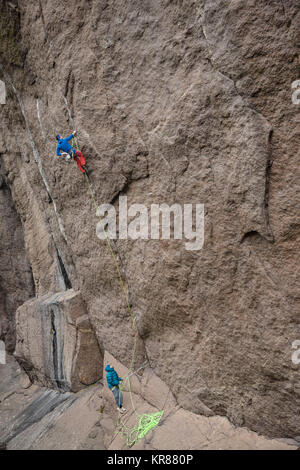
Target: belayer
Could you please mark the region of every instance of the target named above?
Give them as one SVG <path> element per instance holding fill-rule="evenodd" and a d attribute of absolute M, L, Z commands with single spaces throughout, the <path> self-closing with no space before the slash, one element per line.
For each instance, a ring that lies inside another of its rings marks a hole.
<path fill-rule="evenodd" d="M 117 373 L 114 369 L 114 368 L 109 365 L 108 364 L 105 368 L 106 373 L 107 384 L 109 388 L 112 392 L 114 396 L 118 411 L 123 414 L 126 410 L 123 406 L 123 395 L 120 389 L 119 388 L 119 384 L 123 379 L 119 377 Z"/>
<path fill-rule="evenodd" d="M 68 162 L 73 157 L 76 162 L 78 167 L 82 173 L 88 174 L 87 171 L 85 159 L 82 153 L 78 150 L 70 145 L 69 141 L 75 137 L 77 131 L 73 131 L 71 135 L 63 139 L 59 133 L 56 136 L 57 143 L 58 141 L 56 152 L 57 156 L 64 156 Z"/>

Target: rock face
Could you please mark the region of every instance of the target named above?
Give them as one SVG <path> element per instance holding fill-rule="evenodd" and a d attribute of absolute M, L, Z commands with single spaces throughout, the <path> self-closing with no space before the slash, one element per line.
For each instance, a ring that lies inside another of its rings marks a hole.
<path fill-rule="evenodd" d="M 1 0 L 1 18 L 19 33 L 15 37 L 4 29 L 1 34 L 7 46 L 0 49 L 0 76 L 8 90 L 7 104 L 0 107 L 0 130 L 2 138 L 1 165 L 7 176 L 12 197 L 23 228 L 27 256 L 32 270 L 37 297 L 72 288 L 81 293 L 102 354 L 107 351 L 128 368 L 133 350 L 132 328 L 113 262 L 105 243 L 96 237 L 97 218 L 85 179 L 73 164 L 66 164 L 55 157 L 55 133 L 68 134 L 74 127 L 78 130 L 81 149 L 87 158 L 97 202 L 118 204 L 119 194 L 128 196 L 128 204 L 177 203 L 203 203 L 205 207 L 205 240 L 202 250 L 187 251 L 183 240 L 117 240 L 115 247 L 129 291 L 139 333 L 135 367 L 148 360 L 156 375 L 168 385 L 180 406 L 191 412 L 224 415 L 234 423 L 276 437 L 293 437 L 300 434 L 300 368 L 291 361 L 293 341 L 300 338 L 299 309 L 300 268 L 299 263 L 300 192 L 299 181 L 299 108 L 291 100 L 291 85 L 299 76 L 299 2 L 186 0 L 76 2 L 20 0 L 9 3 Z"/>
<path fill-rule="evenodd" d="M 131 447 L 132 450 L 176 450 L 180 449 L 223 450 L 296 450 L 299 446 L 298 441 L 284 442 L 268 439 L 244 428 L 233 427 L 227 418 L 216 416 L 200 416 L 180 408 L 177 403 L 170 389 L 147 367 L 133 376 L 132 385 L 132 395 L 135 408 L 135 412 L 133 411 L 126 381 L 126 378 L 131 372 L 106 352 L 103 363 L 109 363 L 115 368 L 125 381 L 123 389 L 124 402 L 127 412 L 121 417 L 123 425 L 128 432 L 132 431 L 137 425 L 139 417 L 144 413 L 151 414 L 160 411 L 164 412 L 158 425 L 148 432 L 144 439 L 137 440 Z M 103 394 L 105 415 L 100 420 L 100 424 L 103 428 L 105 433 L 105 444 L 109 450 L 128 449 L 124 435 L 115 432 L 117 416 L 115 409 L 113 396 L 108 387 L 104 386 Z M 130 437 L 134 439 L 137 434 L 133 432 Z"/>
<path fill-rule="evenodd" d="M 58 389 L 62 391 L 77 391 L 85 386 L 95 383 L 102 375 L 102 361 L 98 345 L 90 324 L 80 293 L 70 290 L 66 292 L 43 296 L 38 299 L 29 300 L 18 309 L 16 315 L 16 348 L 15 355 L 33 381 L 45 386 Z"/>
<path fill-rule="evenodd" d="M 1 259 L 0 268 L 0 340 L 5 341 L 7 351 L 12 353 L 15 348 L 15 311 L 23 302 L 34 295 L 34 284 L 30 265 L 26 253 L 24 243 L 24 237 L 21 222 L 13 203 L 9 187 L 6 181 L 5 175 L 1 173 L 1 165 L 0 167 L 0 255 Z M 3 151 L 0 143 L 0 156 Z"/>
<path fill-rule="evenodd" d="M 128 449 L 123 436 L 116 432 L 117 413 L 113 404 L 113 397 L 107 386 L 100 383 L 76 393 L 60 393 L 56 390 L 51 390 L 32 385 L 25 391 L 21 385 L 22 377 L 21 371 L 13 357 L 8 355 L 7 366 L 0 365 L 0 450 L 73 450 L 77 449 L 104 450 Z M 288 439 L 283 442 L 268 439 L 244 428 L 235 428 L 225 417 L 216 417 L 206 418 L 181 409 L 177 406 L 170 390 L 152 371 L 148 368 L 134 376 L 135 387 L 140 383 L 141 395 L 135 395 L 134 398 L 138 413 L 155 412 L 162 407 L 161 398 L 166 392 L 168 396 L 163 406 L 165 412 L 159 426 L 147 433 L 146 437 L 133 445 L 132 450 L 144 449 L 148 450 L 161 449 L 247 449 L 296 450 L 299 446 L 299 441 Z M 130 401 L 128 393 L 124 391 L 125 403 L 129 410 L 121 419 L 128 428 L 136 424 L 136 415 L 130 408 Z M 105 359 L 113 364 L 117 370 L 122 370 L 123 378 L 130 371 L 108 354 Z M 147 386 L 144 394 L 144 387 L 147 382 Z M 163 395 L 157 394 L 160 389 Z"/>

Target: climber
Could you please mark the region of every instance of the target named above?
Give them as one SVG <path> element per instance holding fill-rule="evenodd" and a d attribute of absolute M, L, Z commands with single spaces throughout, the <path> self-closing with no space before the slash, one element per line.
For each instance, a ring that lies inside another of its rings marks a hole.
<path fill-rule="evenodd" d="M 105 369 L 106 373 L 107 372 L 106 376 L 107 382 L 109 388 L 112 392 L 114 396 L 117 405 L 117 409 L 121 412 L 119 413 L 123 413 L 127 410 L 123 407 L 123 395 L 119 388 L 119 384 L 123 379 L 119 377 L 117 373 L 114 369 L 114 368 L 109 365 L 107 365 Z"/>
<path fill-rule="evenodd" d="M 69 141 L 75 137 L 77 131 L 73 131 L 71 135 L 64 139 L 58 134 L 56 135 L 56 139 L 58 142 L 56 152 L 57 156 L 64 156 L 66 160 L 66 161 L 70 161 L 71 157 L 76 161 L 78 167 L 82 173 L 84 173 L 88 174 L 87 171 L 85 159 L 82 153 L 78 150 L 77 150 L 70 145 Z"/>

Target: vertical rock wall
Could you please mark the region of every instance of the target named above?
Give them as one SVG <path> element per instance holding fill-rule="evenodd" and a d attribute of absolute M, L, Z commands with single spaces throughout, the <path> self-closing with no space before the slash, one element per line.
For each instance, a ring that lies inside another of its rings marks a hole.
<path fill-rule="evenodd" d="M 35 288 L 32 275 L 31 267 L 28 260 L 25 248 L 23 231 L 19 216 L 15 208 L 7 180 L 0 166 L 0 257 L 1 261 L 0 266 L 0 339 L 4 341 L 8 352 L 13 352 L 15 347 L 15 311 L 21 304 L 29 298 L 34 296 Z M 5 148 L 0 149 L 0 158 Z"/>
<path fill-rule="evenodd" d="M 141 203 L 149 207 L 153 203 L 205 203 L 205 243 L 201 251 L 187 251 L 181 240 L 116 241 L 140 335 L 136 364 L 142 364 L 146 358 L 155 372 L 170 388 L 181 406 L 199 414 L 205 406 L 213 413 L 228 416 L 232 422 L 274 436 L 299 435 L 299 367 L 291 362 L 292 342 L 299 337 L 299 154 L 299 108 L 291 101 L 291 83 L 299 77 L 299 5 L 297 0 L 284 1 L 188 1 L 182 0 L 136 1 L 47 1 L 21 0 L 9 3 L 1 1 L 1 15 L 19 27 L 17 36 L 6 33 L 7 48 L 1 48 L 0 77 L 8 87 L 8 103 L 0 108 L 1 134 L 6 146 L 1 159 L 8 176 L 13 200 L 22 223 L 27 254 L 32 270 L 37 296 L 72 288 L 81 292 L 102 352 L 106 350 L 128 367 L 131 359 L 133 340 L 128 314 L 111 258 L 105 244 L 96 237 L 96 218 L 85 181 L 74 164 L 67 166 L 55 157 L 55 133 L 67 134 L 76 126 L 81 147 L 86 156 L 98 202 L 118 204 L 119 194 L 128 196 L 128 204 Z"/>

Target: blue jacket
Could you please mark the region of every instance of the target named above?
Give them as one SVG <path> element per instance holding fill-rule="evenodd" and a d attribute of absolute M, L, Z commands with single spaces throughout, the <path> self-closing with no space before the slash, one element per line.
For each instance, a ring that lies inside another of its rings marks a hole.
<path fill-rule="evenodd" d="M 58 136 L 59 138 L 57 147 L 56 152 L 57 156 L 61 156 L 61 151 L 65 152 L 72 156 L 76 153 L 76 149 L 72 147 L 69 143 L 69 141 L 73 138 L 73 134 L 70 135 L 70 136 L 64 139 L 59 135 Z"/>
<path fill-rule="evenodd" d="M 114 368 L 107 365 L 105 369 L 106 373 L 107 371 L 106 377 L 108 386 L 111 390 L 114 386 L 118 386 L 119 384 L 122 380 L 118 375 L 114 369 Z"/>

